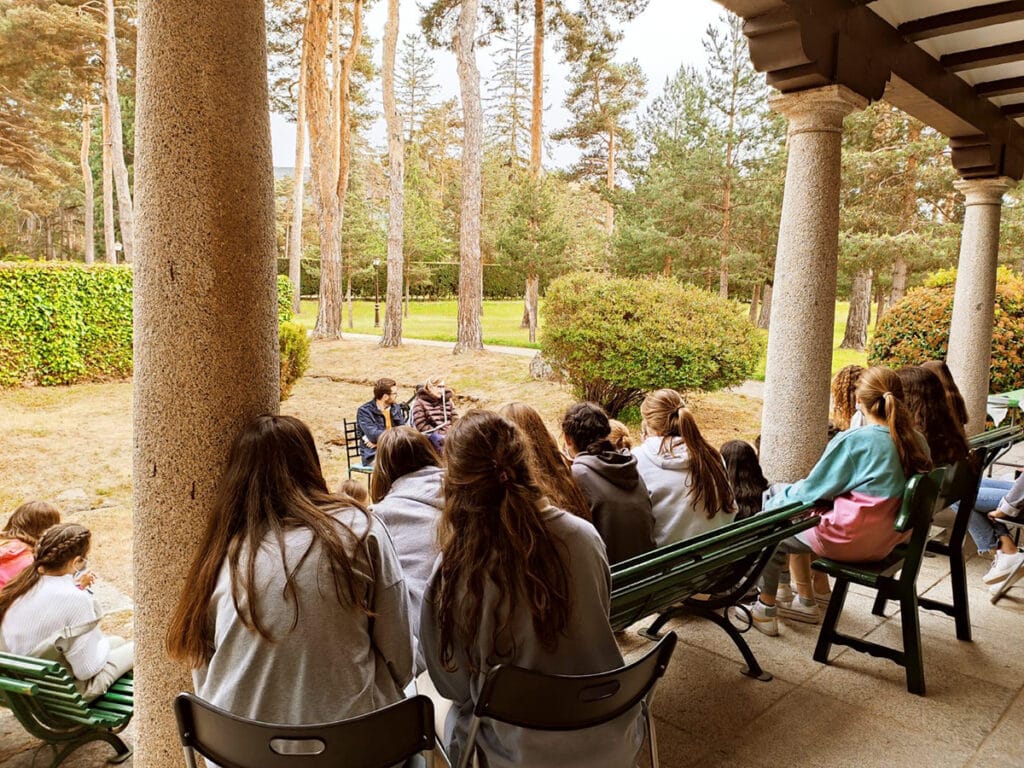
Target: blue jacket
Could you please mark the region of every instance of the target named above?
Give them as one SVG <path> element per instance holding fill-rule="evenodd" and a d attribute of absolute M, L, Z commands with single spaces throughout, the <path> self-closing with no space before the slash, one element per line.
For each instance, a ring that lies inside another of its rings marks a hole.
<path fill-rule="evenodd" d="M 367 441 L 375 445 L 386 428 L 385 416 L 378 408 L 374 399 L 358 407 L 356 421 L 363 438 L 360 447 L 364 464 L 369 464 L 374 460 L 377 448 L 367 445 Z M 392 426 L 397 426 L 406 424 L 400 405 L 396 403 L 391 406 L 390 411 Z"/>

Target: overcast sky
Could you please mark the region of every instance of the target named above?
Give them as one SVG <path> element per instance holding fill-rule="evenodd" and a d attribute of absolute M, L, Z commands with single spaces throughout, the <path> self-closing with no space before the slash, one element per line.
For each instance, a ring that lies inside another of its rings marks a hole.
<path fill-rule="evenodd" d="M 725 10 L 712 0 L 651 0 L 647 10 L 626 27 L 618 58 L 621 62 L 636 57 L 647 76 L 648 100 L 660 94 L 665 80 L 683 64 L 703 66 L 705 58 L 701 40 L 707 27 Z M 545 135 L 567 124 L 569 116 L 563 105 L 567 72 L 560 55 L 549 43 L 546 52 Z M 279 115 L 271 115 L 274 166 L 294 166 L 295 142 L 294 124 Z M 446 51 L 433 51 L 436 67 L 436 78 L 443 96 L 458 96 L 458 83 L 454 57 Z M 382 37 L 387 4 L 379 1 L 366 16 L 367 28 L 378 42 Z M 565 166 L 572 162 L 576 152 L 570 147 L 551 142 L 545 162 L 549 166 Z M 413 2 L 406 0 L 402 3 L 401 34 L 417 31 L 418 13 Z M 492 64 L 490 46 L 477 49 L 484 94 Z M 370 140 L 379 147 L 384 145 L 383 119 L 370 131 Z M 380 63 L 381 48 L 379 42 L 373 53 Z M 379 101 L 379 87 L 372 96 Z"/>

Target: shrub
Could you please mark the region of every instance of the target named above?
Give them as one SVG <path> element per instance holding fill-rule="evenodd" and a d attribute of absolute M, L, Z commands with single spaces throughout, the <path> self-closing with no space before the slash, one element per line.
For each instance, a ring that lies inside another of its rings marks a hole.
<path fill-rule="evenodd" d="M 763 341 L 737 304 L 671 278 L 618 278 L 586 273 L 573 273 L 553 281 L 548 288 L 541 341 L 543 354 L 557 367 L 562 367 L 577 396 L 600 403 L 613 416 L 628 406 L 637 404 L 648 390 L 664 387 L 685 391 L 709 391 L 739 384 L 751 375 L 763 351 Z"/>
<path fill-rule="evenodd" d="M 290 322 L 293 316 L 292 305 L 294 294 L 293 286 L 287 276 L 277 275 L 277 302 L 278 324 Z"/>
<path fill-rule="evenodd" d="M 280 378 L 281 401 L 289 397 L 294 384 L 307 370 L 310 360 L 310 342 L 305 328 L 295 323 L 289 322 L 280 323 L 279 332 L 280 364 L 281 373 Z"/>
<path fill-rule="evenodd" d="M 919 364 L 928 360 L 945 359 L 947 354 L 956 270 L 942 270 L 926 279 L 924 286 L 912 290 L 886 313 L 876 327 L 874 337 L 868 349 L 868 360 L 871 365 L 883 365 L 893 368 Z M 1024 386 L 1024 349 L 1020 341 L 1024 336 L 1024 278 L 1007 268 L 1001 267 L 997 274 L 996 299 L 992 345 L 991 390 L 995 392 L 1014 390 Z"/>

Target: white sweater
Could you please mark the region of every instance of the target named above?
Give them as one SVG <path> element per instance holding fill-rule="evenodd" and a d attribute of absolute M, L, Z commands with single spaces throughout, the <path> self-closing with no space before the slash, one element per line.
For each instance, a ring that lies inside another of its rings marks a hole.
<path fill-rule="evenodd" d="M 27 655 L 45 641 L 52 640 L 67 627 L 74 627 L 98 619 L 103 614 L 92 595 L 75 586 L 73 575 L 62 576 L 41 576 L 38 582 L 24 595 L 13 603 L 6 613 L 0 629 L 4 645 L 12 654 Z M 98 627 L 72 640 L 66 656 L 76 679 L 88 681 L 102 670 L 110 655 L 110 643 Z"/>
<path fill-rule="evenodd" d="M 709 520 L 703 503 L 695 505 L 692 492 L 693 486 L 690 470 L 690 459 L 685 444 L 677 437 L 671 442 L 670 453 L 659 453 L 662 437 L 649 437 L 632 452 L 637 457 L 637 468 L 650 493 L 654 519 L 654 540 L 658 547 L 688 539 L 730 523 L 735 519 L 735 508 L 727 512 L 719 511 Z"/>

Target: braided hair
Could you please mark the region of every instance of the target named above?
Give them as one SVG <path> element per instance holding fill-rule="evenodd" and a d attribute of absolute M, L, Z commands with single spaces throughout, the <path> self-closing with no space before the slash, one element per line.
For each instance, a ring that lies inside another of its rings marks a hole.
<path fill-rule="evenodd" d="M 16 600 L 24 595 L 37 584 L 44 570 L 59 570 L 78 557 L 85 557 L 88 553 L 91 541 L 91 532 L 82 525 L 71 523 L 64 523 L 50 527 L 43 533 L 35 547 L 33 563 L 14 578 L 0 591 L 0 623 L 7 611 Z"/>

